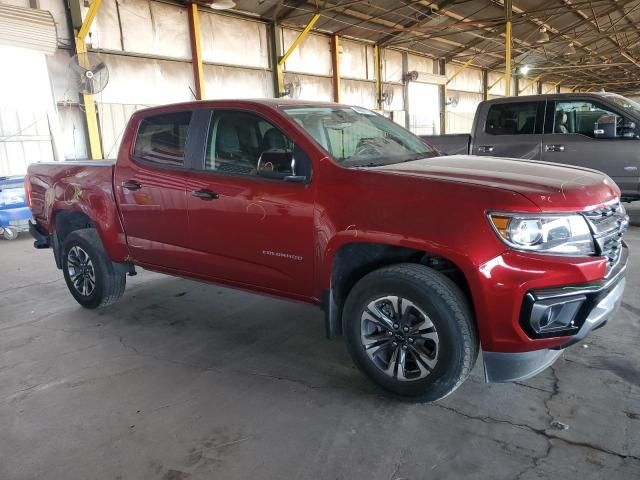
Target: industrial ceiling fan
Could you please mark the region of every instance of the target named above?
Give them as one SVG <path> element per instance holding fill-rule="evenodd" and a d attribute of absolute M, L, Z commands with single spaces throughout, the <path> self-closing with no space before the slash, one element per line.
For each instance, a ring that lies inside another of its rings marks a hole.
<path fill-rule="evenodd" d="M 74 86 L 77 91 L 86 95 L 93 95 L 101 92 L 106 86 L 109 80 L 109 71 L 105 62 L 97 55 L 90 53 L 84 53 L 82 54 L 74 55 L 69 62 L 70 84 Z"/>

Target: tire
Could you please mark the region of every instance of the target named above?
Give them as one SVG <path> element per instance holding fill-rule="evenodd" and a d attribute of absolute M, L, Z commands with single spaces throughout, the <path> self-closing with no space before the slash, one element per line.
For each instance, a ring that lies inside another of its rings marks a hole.
<path fill-rule="evenodd" d="M 62 247 L 62 269 L 68 289 L 79 304 L 86 308 L 93 309 L 109 305 L 119 299 L 124 293 L 126 282 L 126 274 L 117 271 L 105 252 L 99 237 L 95 229 L 89 228 L 74 231 L 67 236 Z"/>
<path fill-rule="evenodd" d="M 10 241 L 18 238 L 19 234 L 18 230 L 15 228 L 8 227 L 4 227 L 3 230 L 3 238 Z"/>
<path fill-rule="evenodd" d="M 354 362 L 367 377 L 388 393 L 418 402 L 429 402 L 444 398 L 457 389 L 469 375 L 477 359 L 479 346 L 472 314 L 465 296 L 453 282 L 441 273 L 419 264 L 398 264 L 379 269 L 366 275 L 353 287 L 346 300 L 343 312 L 344 326 L 348 347 Z"/>

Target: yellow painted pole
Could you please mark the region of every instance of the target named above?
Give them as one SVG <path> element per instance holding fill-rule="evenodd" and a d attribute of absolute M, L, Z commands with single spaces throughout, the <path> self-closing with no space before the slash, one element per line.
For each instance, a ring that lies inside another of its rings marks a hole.
<path fill-rule="evenodd" d="M 275 66 L 276 72 L 277 96 L 280 97 L 285 95 L 284 88 L 284 77 L 283 68 L 286 61 L 304 39 L 320 17 L 320 13 L 316 13 L 286 52 L 277 61 Z M 274 38 L 279 39 L 278 33 L 274 31 Z M 277 25 L 273 28 L 278 28 Z"/>
<path fill-rule="evenodd" d="M 494 87 L 501 81 L 505 78 L 505 75 L 501 75 L 498 79 L 493 82 L 488 88 L 488 92 L 489 91 Z"/>
<path fill-rule="evenodd" d="M 340 103 L 340 91 L 341 87 L 340 82 L 340 47 L 339 43 L 340 41 L 338 35 L 334 34 L 331 39 L 332 66 L 333 74 L 332 80 L 333 90 L 333 101 Z"/>
<path fill-rule="evenodd" d="M 383 108 L 382 102 L 383 104 L 382 94 L 383 90 L 382 73 L 382 67 L 380 47 L 376 44 L 374 47 L 374 57 L 375 79 L 376 99 L 376 103 L 377 109 L 381 111 Z"/>
<path fill-rule="evenodd" d="M 454 72 L 452 76 L 448 78 L 446 83 L 447 85 L 452 81 L 467 68 L 468 68 L 474 59 L 476 57 L 471 57 L 459 68 Z"/>
<path fill-rule="evenodd" d="M 83 103 L 89 141 L 91 159 L 97 160 L 103 158 L 97 115 L 94 98 L 92 94 L 83 94 Z M 78 56 L 79 63 L 84 69 L 89 67 L 87 55 L 86 37 L 88 34 L 93 21 L 101 4 L 101 0 L 94 0 L 90 6 L 87 14 L 79 30 L 75 32 L 75 39 L 76 53 Z"/>
<path fill-rule="evenodd" d="M 305 28 L 296 39 L 284 55 L 279 59 L 278 64 L 282 66 L 293 52 L 304 39 L 320 17 L 320 13 L 316 13 L 312 18 Z"/>
<path fill-rule="evenodd" d="M 536 77 L 527 84 L 521 88 L 519 88 L 519 92 L 517 93 L 520 93 L 524 91 L 536 82 L 542 77 L 542 74 Z"/>
<path fill-rule="evenodd" d="M 201 39 L 199 17 L 197 4 L 195 2 L 188 6 L 190 42 L 192 57 L 192 64 L 194 80 L 196 99 L 201 101 L 205 96 L 205 88 L 203 68 L 201 49 Z"/>

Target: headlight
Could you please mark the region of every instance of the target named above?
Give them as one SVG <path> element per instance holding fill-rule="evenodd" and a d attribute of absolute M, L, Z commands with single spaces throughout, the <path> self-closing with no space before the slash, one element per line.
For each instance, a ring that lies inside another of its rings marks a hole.
<path fill-rule="evenodd" d="M 495 231 L 505 243 L 515 249 L 545 253 L 573 256 L 594 255 L 595 251 L 591 232 L 585 219 L 579 215 L 551 215 L 492 213 L 489 218 Z"/>

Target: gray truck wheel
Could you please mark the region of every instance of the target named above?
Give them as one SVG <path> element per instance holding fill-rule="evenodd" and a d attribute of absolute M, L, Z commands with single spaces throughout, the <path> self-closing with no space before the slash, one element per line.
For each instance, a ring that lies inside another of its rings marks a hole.
<path fill-rule="evenodd" d="M 478 355 L 478 340 L 468 302 L 458 287 L 443 274 L 419 264 L 397 264 L 377 270 L 363 277 L 349 293 L 344 309 L 345 332 L 350 353 L 357 366 L 376 384 L 387 392 L 416 401 L 425 402 L 433 401 L 446 397 L 462 384 L 472 370 Z"/>
<path fill-rule="evenodd" d="M 90 229 L 75 230 L 67 236 L 62 246 L 62 268 L 65 280 L 71 293 L 79 304 L 86 308 L 93 309 L 111 304 L 121 297 L 124 292 L 126 283 L 126 274 L 117 271 L 105 252 L 99 237 L 95 229 Z"/>

